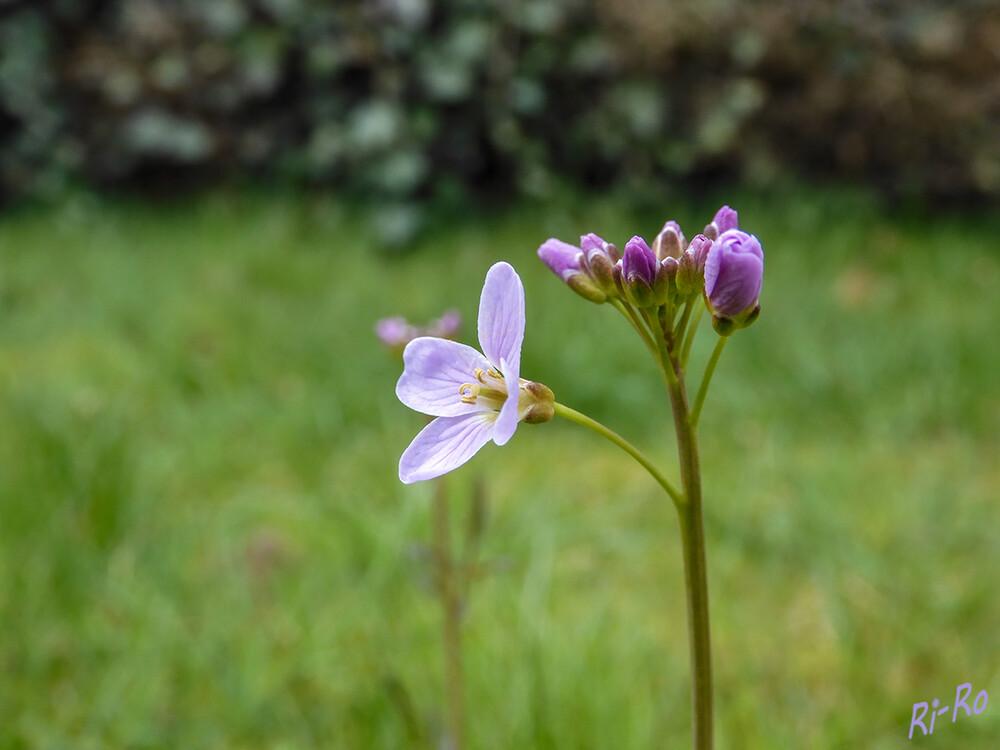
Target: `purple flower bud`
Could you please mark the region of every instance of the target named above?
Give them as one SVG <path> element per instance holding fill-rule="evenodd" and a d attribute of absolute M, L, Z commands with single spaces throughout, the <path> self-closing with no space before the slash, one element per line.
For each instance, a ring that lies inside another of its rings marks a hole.
<path fill-rule="evenodd" d="M 704 293 L 710 310 L 716 320 L 728 320 L 736 326 L 730 326 L 729 330 L 744 326 L 756 317 L 759 296 L 762 286 L 763 262 L 763 252 L 757 238 L 737 229 L 731 229 L 722 233 L 709 249 L 704 267 Z"/>
<path fill-rule="evenodd" d="M 676 221 L 671 220 L 666 222 L 662 229 L 653 242 L 652 248 L 655 253 L 657 258 L 661 261 L 667 257 L 680 258 L 687 244 L 684 235 Z"/>
<path fill-rule="evenodd" d="M 584 251 L 580 248 L 554 238 L 551 238 L 540 246 L 538 253 L 540 259 L 574 291 L 584 298 L 596 303 L 606 302 L 607 295 L 592 279 L 586 264 Z M 595 241 L 604 242 L 594 234 Z"/>
<path fill-rule="evenodd" d="M 558 276 L 565 281 L 568 273 L 581 271 L 584 256 L 581 248 L 573 246 L 555 238 L 551 238 L 540 246 L 538 253 L 541 260 Z"/>
<path fill-rule="evenodd" d="M 712 222 L 705 227 L 704 234 L 709 238 L 714 240 L 725 232 L 734 229 L 738 229 L 738 213 L 727 205 L 725 205 L 718 210 Z"/>
<path fill-rule="evenodd" d="M 668 256 L 661 263 L 662 270 L 659 275 L 664 276 L 668 281 L 672 281 L 675 279 L 679 269 L 679 262 L 677 258 Z"/>
<path fill-rule="evenodd" d="M 686 296 L 701 292 L 704 280 L 704 271 L 705 259 L 713 242 L 704 235 L 700 234 L 693 238 L 684 253 L 680 258 L 677 279 L 677 290 L 682 296 Z"/>
<path fill-rule="evenodd" d="M 593 233 L 587 233 L 589 234 L 580 237 L 580 247 L 586 256 L 586 254 L 593 250 L 602 249 L 609 244 L 599 236 Z"/>
<path fill-rule="evenodd" d="M 634 235 L 626 244 L 623 255 L 623 276 L 626 282 L 630 282 L 635 276 L 651 286 L 654 281 L 658 262 L 656 256 L 643 238 Z"/>
<path fill-rule="evenodd" d="M 713 241 L 702 234 L 700 234 L 693 238 L 686 251 L 690 254 L 696 269 L 703 272 L 706 258 Z"/>
<path fill-rule="evenodd" d="M 653 288 L 660 270 L 660 264 L 655 254 L 642 237 L 634 236 L 626 245 L 623 254 L 621 272 L 621 281 L 630 301 L 637 306 L 644 308 L 654 306 L 655 302 Z"/>
<path fill-rule="evenodd" d="M 584 260 L 585 270 L 596 285 L 600 289 L 608 296 L 617 296 L 618 292 L 613 279 L 613 266 L 621 256 L 616 246 L 607 242 L 595 234 L 591 233 L 581 237 L 581 248 L 584 254 Z"/>

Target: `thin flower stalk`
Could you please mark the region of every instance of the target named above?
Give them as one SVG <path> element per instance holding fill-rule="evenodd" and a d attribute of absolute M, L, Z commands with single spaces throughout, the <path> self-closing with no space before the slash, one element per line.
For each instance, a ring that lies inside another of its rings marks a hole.
<path fill-rule="evenodd" d="M 633 458 L 658 482 L 677 506 L 686 502 L 682 494 L 656 467 L 646 456 L 628 441 L 596 420 L 559 402 L 553 404 L 556 415 L 577 423 L 590 429 L 619 447 Z"/>
<path fill-rule="evenodd" d="M 729 337 L 722 336 L 717 341 L 706 367 L 689 419 L 692 429 L 696 428 L 699 420 L 702 407 L 714 372 Z"/>

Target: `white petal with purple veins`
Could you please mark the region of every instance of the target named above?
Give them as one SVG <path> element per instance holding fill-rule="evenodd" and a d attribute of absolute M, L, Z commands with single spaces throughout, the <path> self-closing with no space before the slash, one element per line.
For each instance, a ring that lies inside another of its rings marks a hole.
<path fill-rule="evenodd" d="M 397 383 L 396 393 L 401 402 L 414 410 L 433 416 L 453 417 L 483 411 L 485 407 L 475 404 L 462 403 L 459 389 L 463 384 L 475 383 L 474 369 L 478 368 L 489 369 L 490 365 L 486 358 L 472 347 L 456 342 L 439 338 L 421 337 L 410 342 L 404 351 L 404 371 Z"/>
<path fill-rule="evenodd" d="M 399 465 L 399 477 L 402 482 L 408 484 L 437 477 L 449 472 L 468 461 L 493 436 L 497 412 L 488 411 L 456 417 L 440 417 L 434 420 L 417 435 L 402 455 Z"/>

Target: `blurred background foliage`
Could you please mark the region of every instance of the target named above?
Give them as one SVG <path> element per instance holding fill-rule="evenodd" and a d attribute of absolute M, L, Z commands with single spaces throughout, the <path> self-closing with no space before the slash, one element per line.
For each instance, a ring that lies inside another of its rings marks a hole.
<path fill-rule="evenodd" d="M 613 310 L 578 299 L 534 257 L 540 239 L 593 229 L 615 239 L 660 228 L 665 211 L 637 212 L 612 195 L 596 199 L 567 193 L 555 200 L 469 215 L 423 236 L 406 256 L 378 253 L 371 226 L 335 197 L 225 191 L 156 205 L 83 193 L 60 206 L 10 211 L 0 226 L 0 748 L 75 748 L 440 749 L 443 699 L 440 614 L 418 546 L 431 538 L 431 482 L 405 487 L 396 479 L 397 458 L 425 420 L 393 398 L 401 361 L 375 342 L 374 320 L 399 311 L 424 322 L 453 305 L 464 315 L 463 341 L 475 341 L 475 316 L 485 270 L 500 257 L 514 264 L 526 284 L 527 326 L 521 371 L 631 439 L 672 473 L 674 447 L 668 401 L 642 345 Z M 1000 568 L 1000 348 L 995 346 L 998 220 L 884 213 L 866 191 L 727 192 L 746 226 L 764 238 L 768 261 L 761 319 L 727 347 L 701 419 L 720 747 L 746 749 L 945 747 L 992 750 L 1000 733 L 1000 606 L 996 573 Z M 642 468 L 584 429 L 558 420 L 521 428 L 503 449 L 491 445 L 445 480 L 456 510 L 482 480 L 490 506 L 480 557 L 491 571 L 474 586 L 464 620 L 469 750 L 686 747 L 690 720 L 686 622 L 676 515 Z M 934 737 L 906 738 L 912 703 L 950 698 L 963 681 L 991 696 L 983 715 L 938 722 Z M 670 212 L 692 234 L 718 207 L 716 198 L 672 202 Z M 715 338 L 704 322 L 691 358 L 698 376 Z"/>
<path fill-rule="evenodd" d="M 0 4 L 0 187 L 4 198 L 55 193 L 69 181 L 146 190 L 263 177 L 356 191 L 379 206 L 386 240 L 410 238 L 429 196 L 547 196 L 555 176 L 596 187 L 623 186 L 640 195 L 657 183 L 692 185 L 740 179 L 762 186 L 785 174 L 866 181 L 890 193 L 960 200 L 1000 196 L 1000 4 L 986 0 L 843 0 L 710 0 L 337 0 L 6 0 Z"/>

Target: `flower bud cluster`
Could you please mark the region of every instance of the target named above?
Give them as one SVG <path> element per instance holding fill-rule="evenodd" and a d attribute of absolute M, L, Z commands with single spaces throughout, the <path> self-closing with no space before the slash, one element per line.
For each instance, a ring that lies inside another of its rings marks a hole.
<path fill-rule="evenodd" d="M 642 237 L 636 236 L 628 241 L 621 255 L 615 246 L 592 234 L 582 236 L 578 247 L 554 238 L 548 240 L 538 249 L 539 256 L 569 287 L 595 304 L 618 298 L 640 309 L 651 309 L 685 302 L 698 295 L 703 295 L 717 333 L 725 336 L 752 323 L 761 311 L 758 302 L 762 284 L 763 252 L 757 238 L 739 230 L 737 211 L 724 205 L 700 234 L 688 242 L 676 221 L 666 221 L 650 247 Z"/>

